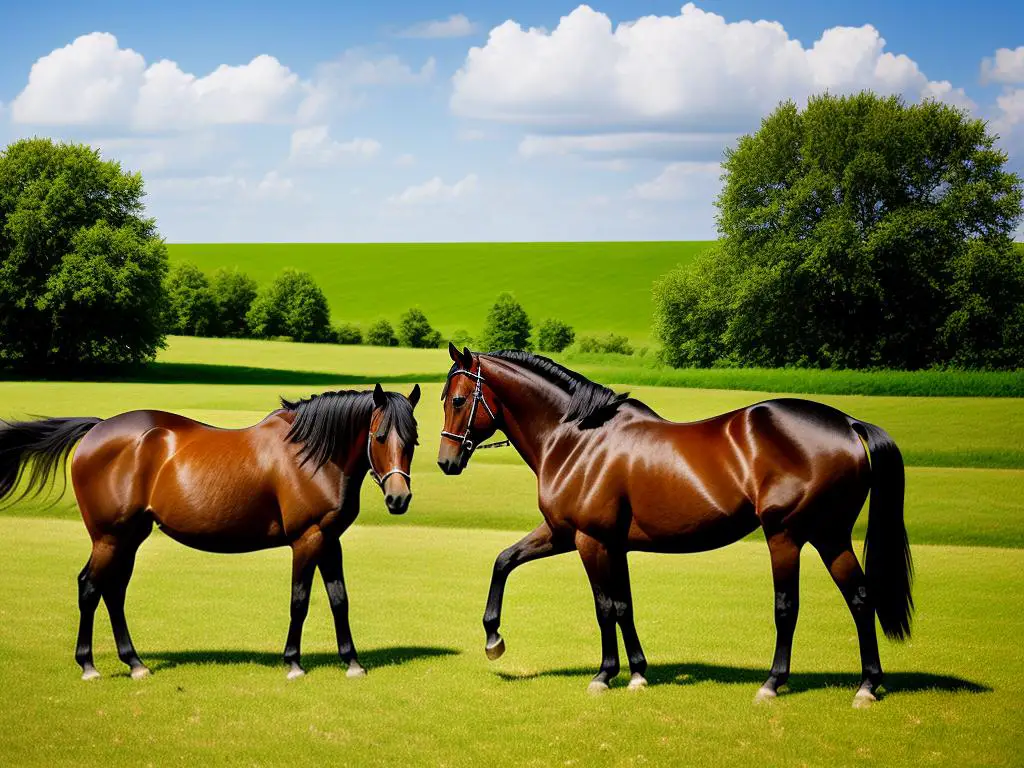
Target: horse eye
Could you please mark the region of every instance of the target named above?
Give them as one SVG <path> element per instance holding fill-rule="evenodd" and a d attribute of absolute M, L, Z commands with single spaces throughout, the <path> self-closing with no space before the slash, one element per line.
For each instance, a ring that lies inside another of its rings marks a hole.
<path fill-rule="evenodd" d="M 386 439 L 386 434 L 382 432 L 378 432 L 375 436 L 378 443 L 384 443 Z"/>
<path fill-rule="evenodd" d="M 465 405 L 467 398 L 463 396 L 457 396 L 453 398 L 452 404 L 454 408 L 460 408 Z"/>

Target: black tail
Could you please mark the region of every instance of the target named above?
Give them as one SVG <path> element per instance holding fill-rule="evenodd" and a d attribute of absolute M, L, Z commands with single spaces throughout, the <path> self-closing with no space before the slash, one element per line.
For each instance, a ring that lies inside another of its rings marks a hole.
<path fill-rule="evenodd" d="M 911 617 L 914 608 L 912 594 L 913 569 L 910 548 L 903 517 L 904 507 L 905 475 L 902 456 L 896 444 L 885 430 L 871 424 L 851 419 L 851 426 L 867 443 L 871 467 L 871 487 L 868 524 L 864 553 L 865 569 L 869 592 L 883 631 L 889 639 L 901 641 L 909 638 L 911 633 Z"/>
<path fill-rule="evenodd" d="M 74 445 L 94 426 L 102 420 L 94 417 L 76 418 L 51 418 L 34 421 L 12 422 L 0 421 L 0 502 L 13 493 L 25 472 L 26 467 L 31 467 L 25 487 L 18 500 L 22 499 L 30 494 L 38 495 L 51 484 L 58 470 L 63 468 Z"/>

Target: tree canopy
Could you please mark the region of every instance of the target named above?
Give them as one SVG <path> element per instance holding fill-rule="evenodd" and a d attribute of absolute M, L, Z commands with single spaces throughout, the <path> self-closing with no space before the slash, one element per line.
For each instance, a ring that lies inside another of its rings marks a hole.
<path fill-rule="evenodd" d="M 252 303 L 247 316 L 247 323 L 253 335 L 259 337 L 290 336 L 295 342 L 328 342 L 333 334 L 330 324 L 330 314 L 327 298 L 309 273 L 286 268 L 273 282 L 260 291 Z"/>
<path fill-rule="evenodd" d="M 813 97 L 802 112 L 790 101 L 779 106 L 753 135 L 744 136 L 724 156 L 724 187 L 717 201 L 720 241 L 691 268 L 673 271 L 655 286 L 656 328 L 667 361 L 674 365 L 727 365 L 920 368 L 936 365 L 972 367 L 1017 367 L 1024 361 L 1024 257 L 1011 238 L 1022 217 L 1022 178 L 1004 169 L 1007 160 L 983 122 L 936 100 L 907 106 L 900 98 L 865 94 Z"/>
<path fill-rule="evenodd" d="M 131 364 L 152 360 L 163 345 L 164 277 L 168 268 L 166 250 L 152 219 L 144 216 L 142 176 L 123 171 L 119 163 L 102 160 L 98 152 L 84 145 L 57 143 L 44 138 L 16 141 L 0 153 L 0 367 L 73 370 L 88 367 Z"/>

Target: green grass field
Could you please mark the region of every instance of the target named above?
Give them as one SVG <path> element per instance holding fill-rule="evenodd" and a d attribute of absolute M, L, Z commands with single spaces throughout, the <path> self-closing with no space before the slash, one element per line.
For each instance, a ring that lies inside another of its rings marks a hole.
<path fill-rule="evenodd" d="M 209 273 L 220 267 L 238 267 L 262 284 L 271 281 L 282 269 L 290 267 L 311 272 L 328 296 L 334 322 L 357 322 L 364 328 L 382 316 L 395 324 L 401 314 L 414 305 L 423 310 L 433 325 L 448 336 L 461 328 L 478 335 L 488 310 L 500 292 L 509 290 L 518 298 L 535 324 L 550 316 L 566 321 L 582 334 L 614 332 L 624 334 L 639 343 L 647 343 L 651 330 L 653 281 L 679 264 L 688 262 L 711 245 L 707 242 L 627 242 L 615 243 L 334 244 L 169 244 L 171 261 L 190 261 Z"/>
<path fill-rule="evenodd" d="M 791 692 L 767 707 L 751 704 L 770 659 L 774 639 L 769 560 L 758 535 L 724 550 L 693 556 L 634 555 L 631 562 L 638 627 L 651 663 L 651 688 L 633 696 L 619 686 L 596 700 L 583 690 L 600 657 L 589 586 L 574 554 L 525 566 L 509 582 L 503 628 L 510 650 L 498 663 L 485 661 L 480 617 L 494 555 L 539 522 L 534 476 L 510 449 L 479 453 L 461 478 L 444 477 L 434 465 L 442 416 L 438 380 L 450 363 L 444 350 L 399 350 L 175 338 L 156 368 L 133 382 L 0 382 L 0 417 L 34 414 L 107 416 L 134 408 L 164 408 L 229 428 L 252 424 L 276 406 L 278 395 L 293 396 L 384 380 L 388 388 L 408 392 L 411 380 L 423 381 L 411 509 L 403 518 L 387 515 L 376 487 L 365 484 L 361 519 L 343 540 L 355 638 L 371 676 L 349 681 L 334 660 L 333 632 L 321 585 L 315 587 L 304 643 L 308 677 L 288 683 L 279 658 L 287 625 L 290 566 L 287 550 L 226 557 L 193 552 L 157 533 L 142 548 L 128 599 L 128 616 L 139 651 L 156 673 L 148 681 L 130 681 L 116 657 L 103 611 L 97 621 L 97 663 L 105 679 L 82 684 L 72 657 L 77 615 L 74 578 L 88 555 L 88 539 L 70 496 L 50 507 L 34 500 L 0 511 L 0 658 L 10 671 L 0 707 L 0 756 L 10 765 L 252 764 L 565 765 L 1019 765 L 1024 664 L 1018 645 L 1024 630 L 1024 399 L 1013 397 L 908 397 L 831 394 L 810 395 L 890 430 L 908 462 L 906 518 L 917 570 L 915 637 L 905 646 L 882 644 L 890 695 L 867 712 L 850 708 L 858 667 L 854 627 L 843 602 L 811 549 L 806 550 Z M 633 394 L 675 421 L 703 418 L 787 391 L 628 385 Z M 623 390 L 630 368 L 612 364 L 600 380 Z"/>

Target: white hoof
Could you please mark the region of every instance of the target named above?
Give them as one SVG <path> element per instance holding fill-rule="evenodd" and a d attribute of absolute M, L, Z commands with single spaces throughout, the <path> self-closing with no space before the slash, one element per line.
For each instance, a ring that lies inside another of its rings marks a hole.
<path fill-rule="evenodd" d="M 291 680 L 299 678 L 306 674 L 304 670 L 300 666 L 294 665 L 288 672 L 286 676 L 287 680 Z"/>
<path fill-rule="evenodd" d="M 349 678 L 358 678 L 367 676 L 367 670 L 357 663 L 353 663 L 348 668 L 345 675 Z"/>
<path fill-rule="evenodd" d="M 587 690 L 589 694 L 595 695 L 599 695 L 607 691 L 609 688 L 608 684 L 600 681 L 595 680 L 589 684 Z"/>
<path fill-rule="evenodd" d="M 764 702 L 774 700 L 778 694 L 775 690 L 767 686 L 762 686 L 758 691 L 755 697 L 755 702 Z"/>
<path fill-rule="evenodd" d="M 81 677 L 82 681 L 89 681 L 99 679 L 101 676 L 99 672 L 94 668 L 89 668 L 91 669 L 84 670 Z"/>
<path fill-rule="evenodd" d="M 138 666 L 131 669 L 130 674 L 131 678 L 137 680 L 143 679 L 149 676 L 151 673 L 148 667 L 144 666 Z"/>
<path fill-rule="evenodd" d="M 639 673 L 634 673 L 631 678 L 627 688 L 631 691 L 637 691 L 647 687 L 647 680 Z"/>
<path fill-rule="evenodd" d="M 853 707 L 859 709 L 868 708 L 879 699 L 870 691 L 866 689 L 859 689 L 855 695 L 853 702 Z"/>

